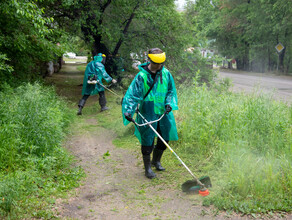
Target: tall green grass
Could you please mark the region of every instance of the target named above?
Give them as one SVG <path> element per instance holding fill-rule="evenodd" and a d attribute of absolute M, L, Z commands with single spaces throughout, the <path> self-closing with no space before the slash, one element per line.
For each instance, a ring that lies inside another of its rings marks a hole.
<path fill-rule="evenodd" d="M 210 196 L 204 198 L 204 205 L 212 204 L 223 210 L 232 210 L 246 214 L 253 213 L 265 213 L 271 211 L 291 211 L 292 207 L 292 107 L 282 102 L 275 101 L 272 94 L 264 94 L 257 90 L 249 94 L 229 92 L 227 87 L 229 84 L 228 80 L 219 84 L 215 84 L 210 87 L 195 85 L 191 87 L 177 87 L 178 94 L 179 110 L 174 112 L 180 139 L 169 144 L 196 176 L 210 175 L 213 185 L 210 191 Z M 102 117 L 98 117 L 98 122 L 107 128 L 115 131 L 118 136 L 114 142 L 116 146 L 138 150 L 140 145 L 133 135 L 134 125 L 123 127 L 121 116 L 121 106 L 114 103 L 115 98 L 108 94 L 108 99 L 112 109 L 108 112 L 102 113 Z M 168 150 L 163 155 L 162 162 L 168 171 L 159 180 L 167 180 L 162 184 L 181 184 L 184 180 L 192 178 Z"/>
<path fill-rule="evenodd" d="M 57 98 L 55 91 L 51 88 L 45 87 L 37 83 L 33 84 L 25 84 L 15 89 L 7 88 L 0 94 L 0 216 L 5 216 L 11 218 L 49 217 L 53 215 L 49 209 L 45 209 L 52 203 L 53 199 L 51 196 L 70 188 L 77 184 L 77 180 L 83 175 L 81 169 L 77 167 L 73 168 L 71 166 L 73 158 L 61 146 L 67 128 L 73 115 L 72 111 L 68 109 L 65 102 Z"/>
<path fill-rule="evenodd" d="M 186 89 L 179 89 L 179 104 L 180 108 L 177 118 L 180 139 L 177 145 L 177 152 L 197 169 L 195 170 L 210 175 L 214 186 L 209 197 L 205 200 L 205 204 L 213 204 L 221 209 L 227 210 L 231 209 L 245 213 L 252 213 L 274 211 L 292 211 L 292 107 L 284 103 L 275 101 L 272 96 L 256 91 L 249 95 L 241 93 L 231 93 L 226 90 L 218 90 L 203 86 Z"/>

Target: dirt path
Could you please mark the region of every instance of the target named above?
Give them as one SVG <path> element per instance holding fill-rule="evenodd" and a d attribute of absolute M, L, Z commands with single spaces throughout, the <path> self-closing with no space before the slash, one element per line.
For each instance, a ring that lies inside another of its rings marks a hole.
<path fill-rule="evenodd" d="M 68 201 L 62 201 L 59 211 L 62 218 L 68 217 L 76 219 L 194 219 L 198 219 L 203 208 L 194 205 L 194 201 L 185 197 L 182 193 L 167 189 L 162 186 L 153 187 L 148 185 L 149 180 L 144 177 L 143 169 L 138 152 L 115 148 L 111 142 L 114 137 L 113 133 L 100 127 L 96 126 L 97 129 L 89 131 L 81 135 L 73 135 L 66 144 L 69 150 L 79 159 L 79 163 L 85 170 L 87 177 L 82 186 L 76 190 L 75 195 L 71 197 Z M 88 120 L 88 123 L 94 126 L 93 120 Z"/>
<path fill-rule="evenodd" d="M 115 137 L 114 133 L 99 126 L 97 121 L 97 117 L 102 117 L 103 113 L 97 112 L 92 115 L 83 115 L 77 118 L 73 133 L 69 136 L 65 146 L 78 160 L 77 164 L 83 167 L 87 175 L 82 184 L 82 186 L 73 191 L 69 199 L 59 199 L 57 203 L 56 208 L 58 215 L 61 219 L 90 219 L 107 220 L 152 219 L 182 219 L 186 220 L 191 219 L 224 219 L 226 214 L 219 214 L 214 209 L 201 206 L 202 197 L 195 195 L 188 195 L 175 188 L 170 188 L 161 184 L 152 184 L 154 180 L 150 180 L 145 177 L 141 156 L 140 149 L 135 150 L 123 149 L 113 146 L 112 141 Z M 77 71 L 75 65 L 67 65 L 63 67 L 62 71 L 51 78 L 49 80 L 57 86 L 57 90 L 59 94 L 65 96 L 70 100 L 76 103 L 80 97 L 82 87 L 77 85 L 82 82 L 83 72 Z M 233 215 L 232 219 L 249 219 L 246 217 L 238 217 Z"/>

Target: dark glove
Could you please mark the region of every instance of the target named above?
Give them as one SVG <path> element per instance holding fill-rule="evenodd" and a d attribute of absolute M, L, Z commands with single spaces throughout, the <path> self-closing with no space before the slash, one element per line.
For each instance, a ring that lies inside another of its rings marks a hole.
<path fill-rule="evenodd" d="M 127 113 L 124 113 L 125 118 L 129 121 L 132 122 L 133 120 L 133 119 L 130 113 L 126 112 Z"/>
<path fill-rule="evenodd" d="M 172 107 L 169 105 L 165 105 L 165 113 L 168 114 L 170 114 L 168 113 L 172 111 Z"/>

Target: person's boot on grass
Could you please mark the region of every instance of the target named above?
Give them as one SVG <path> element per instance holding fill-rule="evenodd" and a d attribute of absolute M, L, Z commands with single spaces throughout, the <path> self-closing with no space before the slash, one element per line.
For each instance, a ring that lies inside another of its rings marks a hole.
<path fill-rule="evenodd" d="M 152 171 L 151 166 L 151 164 L 150 155 L 143 155 L 143 159 L 145 170 L 145 176 L 150 179 L 155 178 L 156 176 L 156 174 Z"/>

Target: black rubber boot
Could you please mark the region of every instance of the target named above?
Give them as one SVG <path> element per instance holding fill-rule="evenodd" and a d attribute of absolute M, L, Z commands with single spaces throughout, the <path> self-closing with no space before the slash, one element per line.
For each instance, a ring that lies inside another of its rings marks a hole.
<path fill-rule="evenodd" d="M 155 178 L 156 176 L 156 174 L 152 171 L 151 166 L 150 155 L 143 155 L 143 159 L 145 170 L 145 176 L 150 179 Z"/>
<path fill-rule="evenodd" d="M 155 168 L 159 171 L 165 171 L 165 170 L 164 166 L 163 168 L 160 161 L 163 153 L 165 151 L 163 150 L 159 150 L 161 149 L 154 148 L 153 153 L 152 165 L 156 167 Z"/>
<path fill-rule="evenodd" d="M 101 111 L 105 111 L 109 109 L 107 106 L 102 106 L 101 109 Z"/>
<path fill-rule="evenodd" d="M 86 100 L 82 99 L 79 101 L 78 107 L 79 107 L 77 114 L 78 115 L 82 115 L 82 110 L 85 104 Z"/>
<path fill-rule="evenodd" d="M 100 92 L 99 93 L 99 103 L 101 107 L 101 111 L 105 111 L 109 109 L 106 105 L 107 102 L 106 99 L 104 91 Z"/>
<path fill-rule="evenodd" d="M 79 108 L 77 114 L 78 115 L 82 115 L 82 108 L 84 107 L 79 106 Z"/>

